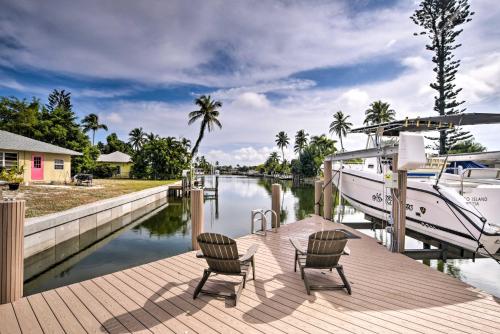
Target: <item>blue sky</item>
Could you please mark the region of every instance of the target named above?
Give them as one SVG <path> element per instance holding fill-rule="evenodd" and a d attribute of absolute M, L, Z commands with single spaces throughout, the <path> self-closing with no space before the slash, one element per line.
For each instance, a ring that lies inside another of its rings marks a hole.
<path fill-rule="evenodd" d="M 304 129 L 312 135 L 327 133 L 332 114 L 339 109 L 351 115 L 354 124 L 361 124 L 365 110 L 372 101 L 381 99 L 390 103 L 400 117 L 432 114 L 433 93 L 427 85 L 433 80 L 431 54 L 425 50 L 425 38 L 412 36 L 419 29 L 408 19 L 419 3 L 407 0 L 303 1 L 151 1 L 106 1 L 91 0 L 83 2 L 5 0 L 0 11 L 0 96 L 37 97 L 44 101 L 53 88 L 72 91 L 74 108 L 80 118 L 91 112 L 97 113 L 110 130 L 126 140 L 131 128 L 142 126 L 145 131 L 167 136 L 185 136 L 195 141 L 198 127 L 187 125 L 187 113 L 193 109 L 192 101 L 200 94 L 210 94 L 224 103 L 221 113 L 222 130 L 207 134 L 199 151 L 211 159 L 233 164 L 252 164 L 261 162 L 273 149 L 275 134 L 284 129 L 292 138 L 297 130 Z M 456 53 L 463 60 L 456 83 L 464 89 L 461 96 L 470 112 L 499 112 L 500 92 L 500 8 L 494 0 L 472 1 L 476 14 L 459 39 L 463 45 Z M 492 149 L 500 149 L 492 125 L 472 129 L 477 139 Z M 359 135 L 350 135 L 345 142 L 348 149 L 361 148 L 364 141 Z M 101 131 L 96 137 L 103 139 L 107 134 Z M 288 149 L 287 157 L 294 154 Z"/>

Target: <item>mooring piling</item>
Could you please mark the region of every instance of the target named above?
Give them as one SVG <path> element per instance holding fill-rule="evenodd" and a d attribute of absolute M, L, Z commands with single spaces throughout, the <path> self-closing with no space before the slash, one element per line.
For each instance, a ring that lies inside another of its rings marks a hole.
<path fill-rule="evenodd" d="M 192 237 L 192 247 L 195 251 L 200 249 L 197 241 L 197 236 L 203 232 L 204 218 L 204 193 L 203 189 L 197 189 L 195 188 L 190 190 L 191 202 L 191 215 Z"/>
<path fill-rule="evenodd" d="M 280 227 L 281 211 L 281 185 L 279 184 L 272 184 L 272 209 L 276 214 L 277 215 L 273 215 L 272 222 L 272 226 L 273 228 L 278 227 Z"/>
<path fill-rule="evenodd" d="M 319 180 L 315 181 L 314 192 L 315 196 L 314 202 L 315 200 L 314 211 L 315 215 L 320 215 L 320 205 L 322 190 L 323 185 L 323 181 Z"/>
<path fill-rule="evenodd" d="M 332 194 L 333 190 L 332 185 L 332 160 L 324 160 L 324 183 L 323 187 L 324 191 L 323 190 L 324 201 L 323 205 L 324 209 L 324 218 L 330 220 L 332 219 L 332 210 L 333 198 Z"/>

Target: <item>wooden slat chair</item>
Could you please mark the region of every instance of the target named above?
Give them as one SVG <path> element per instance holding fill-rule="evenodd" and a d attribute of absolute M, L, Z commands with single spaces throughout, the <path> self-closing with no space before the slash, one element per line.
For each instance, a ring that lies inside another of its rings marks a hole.
<path fill-rule="evenodd" d="M 193 295 L 193 299 L 196 299 L 199 293 L 203 293 L 222 297 L 226 297 L 234 299 L 236 304 L 240 296 L 242 289 L 245 287 L 249 269 L 251 265 L 253 279 L 255 279 L 255 265 L 254 256 L 258 248 L 257 244 L 252 245 L 244 255 L 238 254 L 237 246 L 235 240 L 221 234 L 213 233 L 202 233 L 196 238 L 201 249 L 197 254 L 197 257 L 204 258 L 207 262 L 209 268 L 204 270 L 202 279 L 197 286 Z M 236 293 L 228 293 L 208 291 L 202 289 L 209 277 L 212 273 L 233 276 L 243 276 L 242 282 L 239 285 Z"/>
<path fill-rule="evenodd" d="M 298 263 L 301 272 L 301 276 L 303 280 L 308 294 L 310 295 L 311 290 L 325 290 L 346 289 L 349 294 L 351 294 L 351 287 L 344 273 L 342 265 L 338 264 L 341 255 L 348 255 L 349 252 L 346 246 L 347 240 L 347 235 L 343 231 L 337 230 L 331 230 L 327 231 L 322 231 L 311 234 L 309 237 L 307 250 L 303 250 L 298 240 L 290 237 L 290 240 L 295 249 L 295 260 L 294 271 L 296 271 Z M 331 272 L 334 267 L 336 269 L 344 285 L 311 285 L 308 280 L 305 269 L 329 269 Z"/>

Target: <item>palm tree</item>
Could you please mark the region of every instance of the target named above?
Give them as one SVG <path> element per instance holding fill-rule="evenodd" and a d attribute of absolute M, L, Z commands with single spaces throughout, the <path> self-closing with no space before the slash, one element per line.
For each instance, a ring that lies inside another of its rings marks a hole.
<path fill-rule="evenodd" d="M 364 124 L 369 125 L 379 124 L 389 122 L 395 120 L 395 111 L 392 109 L 390 109 L 390 104 L 379 100 L 374 102 L 370 104 L 369 108 L 365 112 L 365 117 Z"/>
<path fill-rule="evenodd" d="M 222 102 L 212 100 L 210 96 L 202 95 L 194 101 L 196 105 L 200 107 L 200 109 L 195 111 L 190 112 L 188 116 L 189 118 L 188 124 L 191 125 L 199 119 L 201 119 L 200 132 L 197 141 L 192 149 L 191 156 L 194 156 L 197 152 L 202 139 L 203 139 L 206 128 L 210 132 L 214 129 L 215 125 L 222 129 L 222 125 L 218 119 L 220 113 L 218 109 L 222 107 Z"/>
<path fill-rule="evenodd" d="M 183 146 L 188 150 L 190 147 L 191 149 L 191 141 L 188 139 L 183 137 L 179 139 L 181 140 L 180 141 Z"/>
<path fill-rule="evenodd" d="M 287 134 L 283 131 L 280 131 L 276 136 L 276 141 L 275 141 L 277 145 L 281 150 L 282 152 L 283 162 L 285 161 L 284 154 L 284 148 L 288 146 L 289 142 L 289 138 Z"/>
<path fill-rule="evenodd" d="M 279 162 L 279 157 L 277 152 L 274 151 L 270 154 L 269 159 L 272 162 Z"/>
<path fill-rule="evenodd" d="M 99 123 L 99 119 L 98 115 L 92 113 L 88 115 L 82 120 L 83 132 L 93 131 L 92 138 L 92 145 L 94 145 L 95 136 L 95 132 L 100 129 L 102 129 L 106 131 L 108 131 L 107 125 Z"/>
<path fill-rule="evenodd" d="M 145 142 L 146 138 L 145 139 L 146 135 L 142 127 L 138 128 L 135 128 L 130 131 L 129 136 L 129 142 L 133 148 L 133 149 L 137 151 L 142 147 Z"/>
<path fill-rule="evenodd" d="M 351 128 L 352 127 L 352 123 L 348 122 L 349 115 L 344 115 L 342 111 L 337 111 L 333 116 L 333 120 L 331 124 L 330 125 L 330 133 L 334 133 L 339 137 L 342 151 L 344 150 L 343 144 L 342 137 L 346 137 L 347 133 Z"/>
<path fill-rule="evenodd" d="M 300 155 L 302 151 L 306 146 L 308 141 L 307 137 L 310 135 L 303 130 L 299 130 L 296 134 L 295 139 L 294 152 L 299 154 Z"/>
<path fill-rule="evenodd" d="M 334 153 L 336 150 L 335 145 L 336 141 L 329 138 L 324 134 L 323 134 L 319 136 L 315 136 L 311 137 L 310 146 L 318 152 L 322 156 Z"/>
<path fill-rule="evenodd" d="M 160 138 L 159 135 L 152 133 L 154 132 L 149 132 L 151 133 L 145 135 L 146 140 L 149 142 L 156 140 Z"/>

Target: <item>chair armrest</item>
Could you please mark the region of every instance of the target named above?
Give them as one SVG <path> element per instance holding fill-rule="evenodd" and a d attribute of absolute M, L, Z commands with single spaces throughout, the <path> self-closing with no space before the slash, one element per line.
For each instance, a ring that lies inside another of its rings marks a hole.
<path fill-rule="evenodd" d="M 301 245 L 299 241 L 300 240 L 298 240 L 294 238 L 291 238 L 289 239 L 291 243 L 295 249 L 299 254 L 305 255 L 306 253 L 307 252 L 303 250 Z"/>
<path fill-rule="evenodd" d="M 200 250 L 196 253 L 196 257 L 199 258 L 204 258 L 204 255 L 202 251 Z"/>
<path fill-rule="evenodd" d="M 350 255 L 351 252 L 349 248 L 347 246 L 345 247 L 344 248 L 342 256 L 343 255 Z"/>
<path fill-rule="evenodd" d="M 252 244 L 247 250 L 246 254 L 239 258 L 240 262 L 244 262 L 248 261 L 254 256 L 258 249 L 258 245 L 256 244 Z"/>

